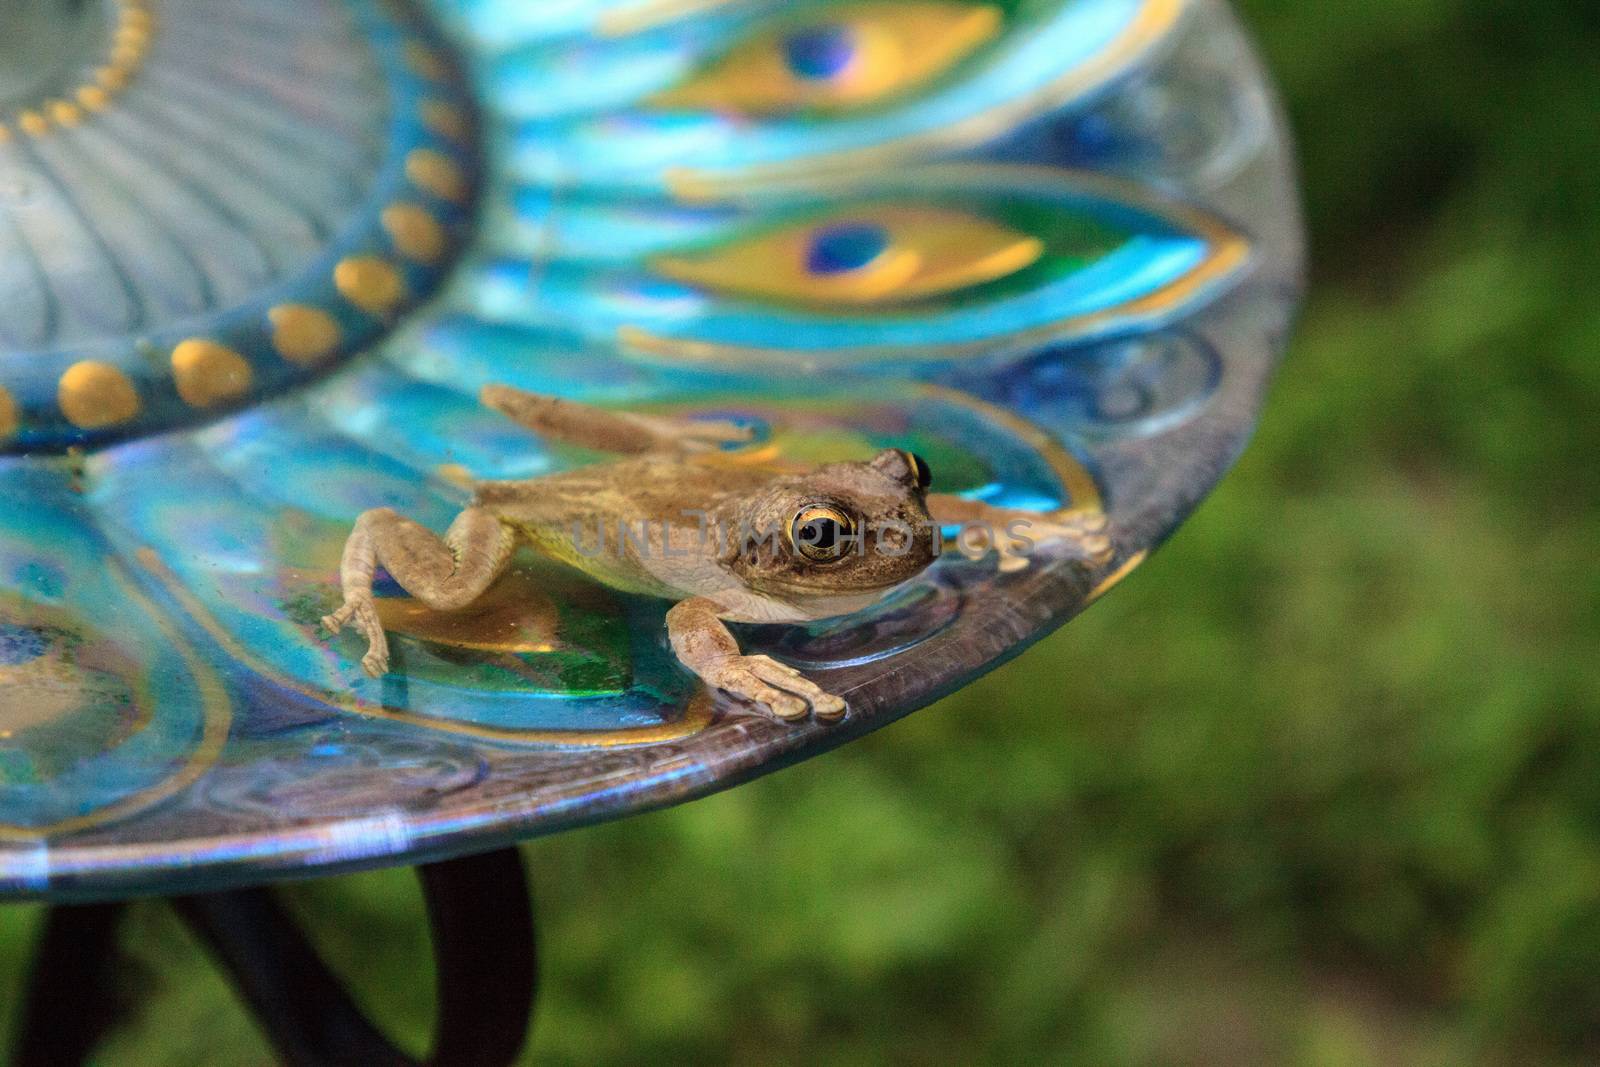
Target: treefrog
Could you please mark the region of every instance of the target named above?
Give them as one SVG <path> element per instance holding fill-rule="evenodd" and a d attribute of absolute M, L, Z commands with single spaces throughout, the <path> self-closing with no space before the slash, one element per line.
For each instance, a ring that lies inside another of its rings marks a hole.
<path fill-rule="evenodd" d="M 888 448 L 865 460 L 803 467 L 750 461 L 727 448 L 751 440 L 752 428 L 732 422 L 610 410 L 494 384 L 480 393 L 482 403 L 549 439 L 612 454 L 609 462 L 526 480 L 473 482 L 473 498 L 442 537 L 385 507 L 361 513 L 344 547 L 340 571 L 343 605 L 321 621 L 332 634 L 351 624 L 369 644 L 361 664 L 373 678 L 387 672 L 390 654 L 373 600 L 374 573 L 379 564 L 408 593 L 435 611 L 461 610 L 473 604 L 505 570 L 519 545 L 571 565 L 613 589 L 677 601 L 666 614 L 667 637 L 679 661 L 708 685 L 758 706 L 780 719 L 839 719 L 847 705 L 793 668 L 766 655 L 744 655 L 724 622 L 798 623 L 855 613 L 922 572 L 940 552 L 942 526 L 981 522 L 994 536 L 1003 571 L 1026 567 L 1028 545 L 1057 540 L 1087 564 L 1104 562 L 1112 552 L 1103 518 L 1070 512 L 1039 513 L 997 508 L 960 497 L 929 492 L 932 474 L 919 456 Z"/>

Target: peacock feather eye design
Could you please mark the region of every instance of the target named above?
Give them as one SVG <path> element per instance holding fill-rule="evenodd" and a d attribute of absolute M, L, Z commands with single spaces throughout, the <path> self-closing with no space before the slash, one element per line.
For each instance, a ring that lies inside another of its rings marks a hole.
<path fill-rule="evenodd" d="M 1207 213 L 1151 199 L 1135 187 L 1078 173 L 1027 166 L 948 164 L 885 174 L 785 183 L 724 201 L 733 214 L 705 213 L 700 226 L 656 227 L 658 250 L 641 264 L 537 263 L 508 258 L 484 266 L 475 287 L 478 314 L 498 321 L 581 332 L 598 343 L 618 339 L 634 354 L 681 363 L 739 368 L 802 358 L 812 364 L 936 363 L 980 357 L 1023 343 L 1077 344 L 1120 335 L 1182 316 L 1238 281 L 1252 262 L 1250 240 Z"/>
<path fill-rule="evenodd" d="M 1039 118 L 1083 109 L 1160 45 L 1179 23 L 1192 0 L 833 0 L 781 9 L 722 7 L 678 31 L 664 27 L 577 47 L 549 42 L 494 59 L 488 74 L 512 120 L 507 159 L 512 173 L 531 184 L 678 193 L 827 167 L 861 166 L 896 159 L 937 157 L 999 142 Z"/>
<path fill-rule="evenodd" d="M 1042 240 L 970 212 L 935 205 L 915 206 L 879 204 L 829 212 L 825 216 L 699 252 L 655 257 L 649 265 L 661 275 L 721 293 L 780 304 L 869 308 L 940 296 L 1007 277 L 1035 263 L 1045 251 Z"/>
<path fill-rule="evenodd" d="M 788 115 L 806 111 L 837 112 L 864 108 L 919 88 L 954 67 L 999 33 L 1004 19 L 1001 9 L 990 4 L 926 0 L 878 0 L 841 7 L 821 8 L 788 25 L 777 27 L 742 42 L 679 85 L 653 95 L 646 104 L 665 109 L 702 109 L 751 116 Z"/>

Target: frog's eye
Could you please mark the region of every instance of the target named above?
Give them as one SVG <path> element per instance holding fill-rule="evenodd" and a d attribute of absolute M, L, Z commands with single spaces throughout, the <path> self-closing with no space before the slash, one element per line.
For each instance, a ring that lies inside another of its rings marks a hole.
<path fill-rule="evenodd" d="M 844 557 L 855 528 L 853 521 L 840 510 L 829 505 L 813 504 L 802 508 L 791 522 L 789 530 L 791 543 L 801 556 L 812 562 L 834 562 Z"/>
<path fill-rule="evenodd" d="M 659 274 L 719 294 L 807 306 L 873 308 L 945 295 L 1010 276 L 1034 264 L 1046 250 L 1041 240 L 974 213 L 940 206 L 881 204 L 848 212 L 838 212 L 707 249 L 656 257 L 651 264 Z"/>
<path fill-rule="evenodd" d="M 918 488 L 924 490 L 930 487 L 932 479 L 931 470 L 923 459 L 915 453 L 906 450 L 905 456 L 914 476 Z"/>
<path fill-rule="evenodd" d="M 1004 20 L 999 6 L 932 0 L 903 0 L 896 3 L 869 2 L 824 10 L 780 29 L 747 39 L 676 87 L 658 94 L 651 103 L 661 107 L 715 110 L 751 116 L 778 116 L 806 110 L 837 112 L 868 106 L 923 84 L 954 66 L 1000 32 Z"/>

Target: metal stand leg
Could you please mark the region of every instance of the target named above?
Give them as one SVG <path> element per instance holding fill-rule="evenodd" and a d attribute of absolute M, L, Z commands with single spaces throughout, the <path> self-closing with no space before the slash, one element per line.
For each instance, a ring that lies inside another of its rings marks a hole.
<path fill-rule="evenodd" d="M 512 1062 L 525 1041 L 536 992 L 535 932 L 525 876 L 517 851 L 510 849 L 471 858 L 432 864 L 419 869 L 429 912 L 438 977 L 438 1021 L 430 1063 L 441 1065 L 498 1065 Z"/>
<path fill-rule="evenodd" d="M 500 1067 L 513 1061 L 525 1040 L 536 988 L 534 931 L 525 874 L 516 850 L 508 850 L 420 867 L 438 973 L 439 1021 L 428 1063 L 442 1067 Z M 371 1067 L 412 1064 L 368 1021 L 270 890 L 249 889 L 173 899 L 176 912 L 202 938 L 228 973 L 285 1064 L 297 1067 L 350 1064 Z M 118 905 L 52 909 L 36 965 L 16 1063 L 61 1065 L 84 1062 L 101 1031 L 83 1014 L 93 1005 L 111 1003 L 105 989 Z"/>
<path fill-rule="evenodd" d="M 13 1063 L 18 1067 L 69 1065 L 85 1061 L 95 1044 L 116 1017 L 116 999 L 111 981 L 116 951 L 116 931 L 124 907 L 121 903 L 55 907 L 49 910 L 39 941 L 26 995 Z"/>

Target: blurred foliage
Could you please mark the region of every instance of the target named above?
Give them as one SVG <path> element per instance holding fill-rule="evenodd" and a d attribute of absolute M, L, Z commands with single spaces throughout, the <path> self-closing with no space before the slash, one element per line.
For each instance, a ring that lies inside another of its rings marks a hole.
<path fill-rule="evenodd" d="M 1174 541 L 1082 620 L 954 698 L 832 755 L 697 804 L 534 843 L 528 850 L 540 897 L 544 988 L 531 1058 L 547 1063 L 700 1062 L 1211 1064 L 1578 1063 L 1600 1054 L 1600 304 L 1593 297 L 1600 243 L 1600 7 L 1591 0 L 1247 0 L 1241 5 L 1282 85 L 1298 132 L 1316 265 L 1312 301 L 1252 449 Z M 129 988 L 142 994 L 103 1057 L 106 1063 L 267 1063 L 270 1057 L 196 947 L 157 904 L 128 930 Z M 417 891 L 403 871 L 298 886 L 291 895 L 378 1018 L 421 1050 L 432 1004 Z M 37 908 L 0 910 L 0 983 L 13 991 Z"/>

